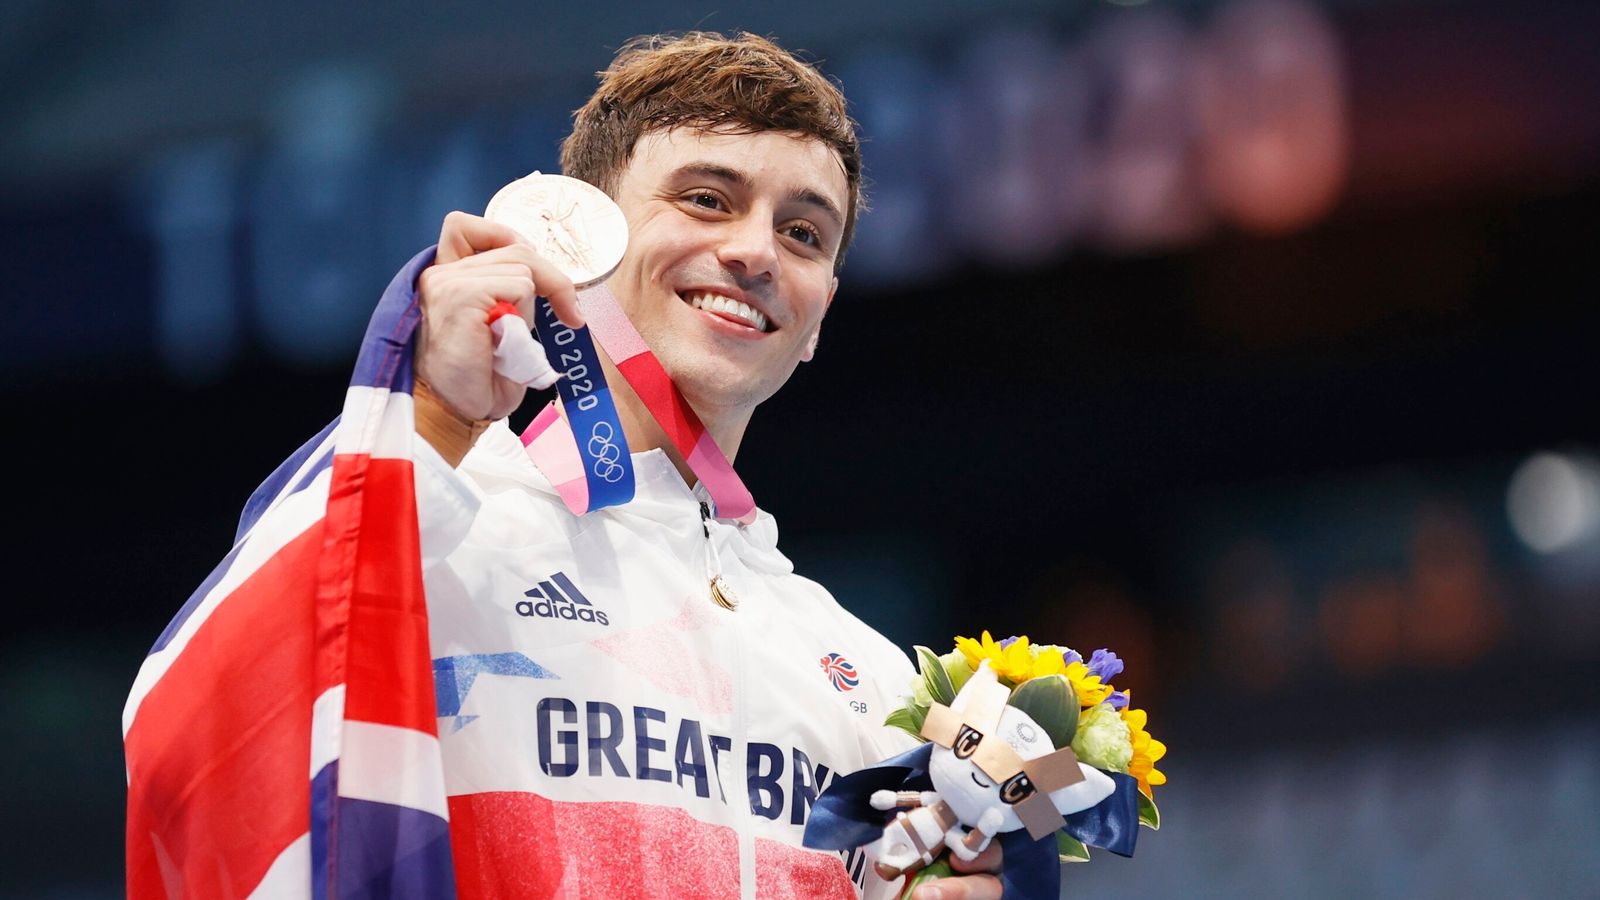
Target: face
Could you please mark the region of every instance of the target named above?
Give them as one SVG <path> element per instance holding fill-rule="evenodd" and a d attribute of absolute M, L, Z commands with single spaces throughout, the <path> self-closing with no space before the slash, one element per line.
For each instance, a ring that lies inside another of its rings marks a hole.
<path fill-rule="evenodd" d="M 848 199 L 847 180 L 836 152 L 819 141 L 780 133 L 733 134 L 682 128 L 647 135 L 639 141 L 617 187 L 616 198 L 628 221 L 631 239 L 625 258 L 608 283 L 633 322 L 692 406 L 703 416 L 745 415 L 778 390 L 800 362 L 809 358 L 838 281 L 833 275 Z"/>
<path fill-rule="evenodd" d="M 1021 797 L 1006 797 L 1004 791 L 1005 787 L 974 763 L 970 751 L 965 759 L 956 752 L 962 749 L 958 741 L 956 749 L 936 745 L 930 753 L 929 774 L 935 789 L 963 822 L 969 825 L 975 824 L 987 808 L 999 809 L 1003 815 L 1000 831 L 1013 831 L 1023 826 L 1012 805 Z M 986 736 L 982 740 L 1004 741 L 1024 759 L 1032 759 L 1052 751 L 1044 732 L 1026 714 L 1014 707 L 1005 706 L 997 733 Z"/>

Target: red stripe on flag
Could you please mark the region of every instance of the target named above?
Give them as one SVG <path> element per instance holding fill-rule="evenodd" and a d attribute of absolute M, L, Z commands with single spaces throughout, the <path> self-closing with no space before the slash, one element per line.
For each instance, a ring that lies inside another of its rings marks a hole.
<path fill-rule="evenodd" d="M 239 897 L 253 889 L 280 852 L 308 828 L 312 693 L 313 563 L 324 538 L 320 521 L 280 549 L 215 608 L 141 704 L 124 743 L 130 780 L 127 831 L 127 886 L 129 897 Z"/>
<path fill-rule="evenodd" d="M 435 736 L 436 719 L 426 606 L 420 568 L 420 549 L 412 464 L 406 459 L 342 455 L 335 458 L 330 488 L 322 608 L 325 612 L 319 679 L 326 684 L 346 683 L 346 719 L 411 728 Z M 341 660 L 338 638 L 349 635 Z"/>

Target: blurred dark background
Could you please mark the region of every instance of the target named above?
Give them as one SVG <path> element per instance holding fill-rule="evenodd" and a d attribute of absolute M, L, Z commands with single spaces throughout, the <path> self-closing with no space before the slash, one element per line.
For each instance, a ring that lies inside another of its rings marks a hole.
<path fill-rule="evenodd" d="M 479 210 L 498 186 L 535 168 L 552 171 L 567 119 L 619 42 L 632 34 L 699 27 L 772 33 L 841 79 L 865 134 L 872 199 L 817 358 L 757 417 L 738 462 L 797 565 L 898 642 L 936 645 L 982 629 L 1121 652 L 1127 685 L 1168 748 L 1163 831 L 1146 835 L 1133 862 L 1102 855 L 1065 873 L 1068 894 L 1140 897 L 1591 897 L 1600 881 L 1600 488 L 1595 238 L 1600 196 L 1600 6 L 1578 2 L 1279 0 L 815 3 L 768 9 L 674 3 L 439 5 L 287 2 L 228 12 L 199 0 L 135 3 L 12 2 L 0 14 L 0 234 L 9 257 L 0 350 L 18 513 L 1 666 L 1 896 L 97 899 L 121 894 L 121 703 L 147 646 L 227 546 L 241 502 L 275 464 L 334 415 L 370 303 L 451 208 Z"/>

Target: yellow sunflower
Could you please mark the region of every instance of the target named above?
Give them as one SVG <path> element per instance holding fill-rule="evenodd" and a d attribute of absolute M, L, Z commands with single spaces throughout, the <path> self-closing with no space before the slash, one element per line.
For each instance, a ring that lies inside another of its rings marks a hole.
<path fill-rule="evenodd" d="M 1129 729 L 1134 753 L 1126 773 L 1135 777 L 1142 793 L 1153 800 L 1152 785 L 1164 785 L 1167 780 L 1165 775 L 1153 765 L 1166 754 L 1166 746 L 1152 737 L 1145 729 L 1147 718 L 1147 711 L 1134 709 L 1129 706 L 1121 714 Z"/>
<path fill-rule="evenodd" d="M 1110 685 L 1103 684 L 1099 676 L 1089 673 L 1086 665 L 1079 660 L 1066 665 L 1063 674 L 1065 674 L 1075 690 L 1082 708 L 1090 708 L 1098 705 L 1108 697 L 1112 689 Z"/>
<path fill-rule="evenodd" d="M 992 670 L 1013 687 L 1031 679 L 1056 674 L 1069 674 L 1069 668 L 1058 648 L 1031 645 L 1027 636 L 1019 636 L 1007 642 L 996 642 L 988 631 L 984 631 L 980 640 L 964 637 L 956 637 L 956 647 L 975 671 L 984 660 L 989 660 Z"/>

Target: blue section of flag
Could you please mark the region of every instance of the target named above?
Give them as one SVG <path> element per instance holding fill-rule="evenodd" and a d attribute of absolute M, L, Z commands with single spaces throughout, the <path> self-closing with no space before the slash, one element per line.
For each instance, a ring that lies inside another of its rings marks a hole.
<path fill-rule="evenodd" d="M 242 511 L 234 540 L 239 542 L 280 495 L 286 496 L 304 489 L 317 474 L 330 466 L 332 461 L 332 439 L 340 420 L 336 416 L 332 421 L 275 469 L 254 491 Z M 289 481 L 312 456 L 318 456 L 317 462 L 309 468 L 303 477 L 285 492 Z"/>
<path fill-rule="evenodd" d="M 414 257 L 392 278 L 371 318 L 350 383 L 352 387 L 379 387 L 406 393 L 411 393 L 413 381 L 413 336 L 422 316 L 415 283 L 421 272 L 435 260 L 436 248 L 431 246 Z"/>
<path fill-rule="evenodd" d="M 311 894 L 312 900 L 326 900 L 329 883 L 328 857 L 330 832 L 334 807 L 337 800 L 337 784 L 338 764 L 336 760 L 324 766 L 312 779 L 310 812 Z"/>
<path fill-rule="evenodd" d="M 333 846 L 338 868 L 338 900 L 449 900 L 456 897 L 448 823 L 445 819 L 422 810 L 378 802 L 339 797 L 336 824 L 338 834 Z"/>

